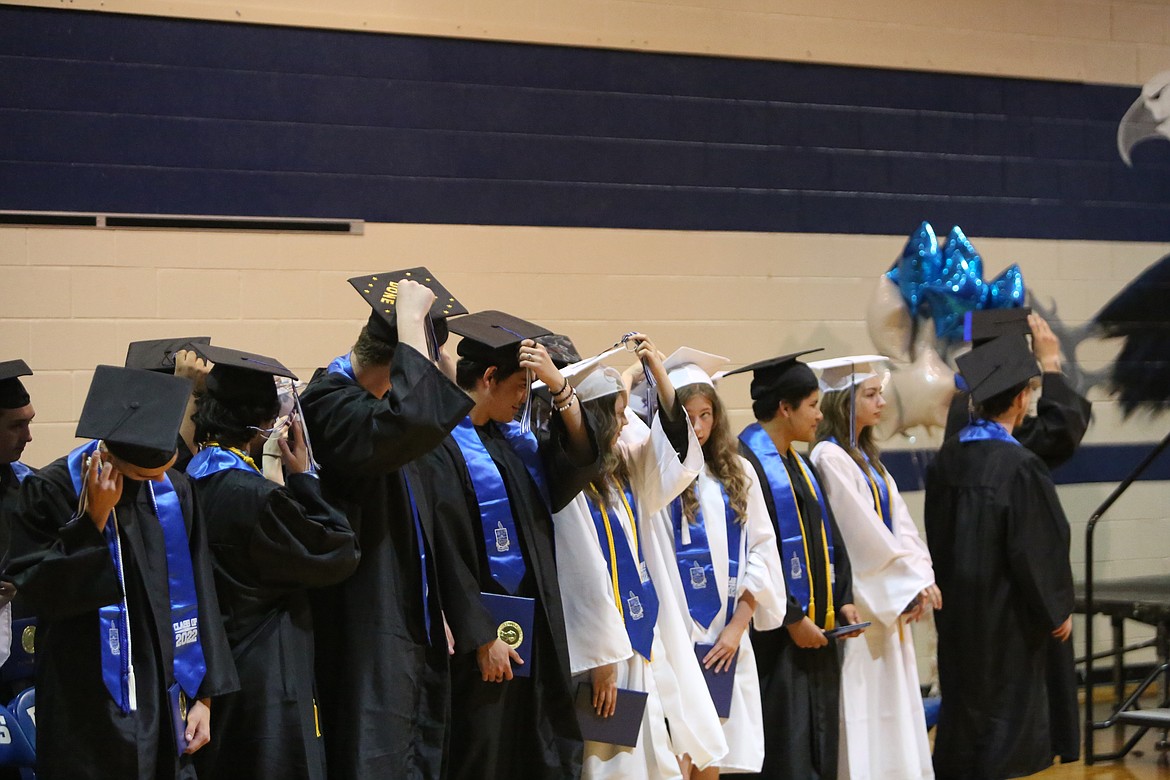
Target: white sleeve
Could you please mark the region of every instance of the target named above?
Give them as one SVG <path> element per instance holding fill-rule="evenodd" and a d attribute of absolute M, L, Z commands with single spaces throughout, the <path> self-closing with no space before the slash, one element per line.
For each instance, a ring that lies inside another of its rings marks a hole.
<path fill-rule="evenodd" d="M 633 490 L 638 499 L 643 516 L 654 514 L 665 507 L 695 480 L 704 465 L 702 449 L 691 426 L 687 423 L 688 446 L 685 459 L 681 460 L 663 429 L 657 413 L 652 420 L 649 437 L 631 446 L 625 443 L 621 445 L 625 451 Z"/>
<path fill-rule="evenodd" d="M 740 461 L 749 481 L 747 521 L 743 529 L 745 538 L 746 558 L 745 565 L 741 565 L 739 580 L 739 592 L 749 591 L 756 599 L 757 605 L 752 621 L 758 630 L 772 630 L 782 626 L 787 611 L 787 596 L 781 560 L 774 530 L 755 470 L 747 460 L 741 457 Z"/>
<path fill-rule="evenodd" d="M 818 444 L 810 457 L 821 478 L 821 483 L 846 546 L 852 571 L 855 601 L 869 617 L 887 626 L 894 625 L 905 608 L 929 584 L 916 569 L 913 559 L 882 521 L 875 508 L 872 490 L 860 468 L 840 446 L 827 441 Z"/>

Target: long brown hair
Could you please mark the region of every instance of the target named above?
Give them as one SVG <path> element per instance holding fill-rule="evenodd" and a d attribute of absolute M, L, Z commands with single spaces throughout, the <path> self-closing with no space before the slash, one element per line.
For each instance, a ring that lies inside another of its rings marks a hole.
<path fill-rule="evenodd" d="M 816 437 L 818 443 L 833 438 L 867 474 L 866 456 L 871 464 L 882 476 L 887 473 L 880 459 L 880 450 L 875 442 L 874 426 L 865 426 L 858 436 L 856 448 L 850 444 L 851 438 L 850 404 L 852 394 L 857 391 L 859 384 L 842 390 L 826 392 L 821 396 L 820 407 L 823 418 L 818 426 Z"/>
<path fill-rule="evenodd" d="M 750 482 L 738 454 L 738 442 L 731 432 L 724 405 L 713 387 L 699 383 L 680 387 L 677 392 L 679 403 L 684 406 L 692 398 L 703 397 L 711 403 L 713 415 L 713 424 L 703 451 L 706 464 L 719 482 L 724 486 L 737 521 L 742 525 L 747 522 L 748 493 Z M 693 482 L 681 495 L 684 516 L 689 524 L 695 524 L 698 510 L 698 501 Z"/>
<path fill-rule="evenodd" d="M 621 486 L 628 478 L 628 469 L 617 445 L 617 441 L 621 430 L 622 419 L 617 413 L 616 408 L 619 395 L 615 394 L 589 400 L 582 403 L 582 410 L 588 414 L 593 423 L 597 444 L 601 452 L 601 462 L 599 471 L 584 492 L 598 504 L 607 503 L 610 489 L 622 490 Z"/>

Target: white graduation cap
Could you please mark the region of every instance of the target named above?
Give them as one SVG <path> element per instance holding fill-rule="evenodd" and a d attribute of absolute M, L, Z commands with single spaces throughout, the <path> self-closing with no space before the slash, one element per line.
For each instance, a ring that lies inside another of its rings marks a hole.
<path fill-rule="evenodd" d="M 731 362 L 728 358 L 687 347 L 681 347 L 663 361 L 671 384 L 676 390 L 694 384 L 703 384 L 714 387 L 713 375 L 716 371 Z M 644 396 L 646 381 L 644 373 L 635 382 L 631 392 L 630 403 L 632 409 L 640 416 L 646 417 L 646 402 Z"/>
<path fill-rule="evenodd" d="M 889 362 L 889 358 L 879 355 L 854 355 L 809 362 L 807 365 L 819 374 L 818 384 L 822 392 L 836 392 L 850 389 L 849 423 L 850 445 L 855 448 L 857 444 L 856 417 L 856 387 L 870 378 L 881 377 L 881 386 L 884 387 L 890 375 L 890 371 L 881 365 Z"/>
<path fill-rule="evenodd" d="M 618 345 L 599 354 L 569 365 L 560 370 L 562 377 L 576 389 L 578 400 L 582 402 L 625 391 L 625 387 L 620 372 L 611 367 L 603 365 L 604 361 L 617 353 L 626 351 L 624 345 Z M 533 390 L 546 386 L 541 382 L 533 382 Z"/>
<path fill-rule="evenodd" d="M 819 373 L 819 385 L 822 392 L 840 391 L 855 386 L 873 377 L 881 377 L 883 388 L 891 373 L 881 365 L 889 362 L 889 358 L 879 355 L 854 355 L 809 362 L 808 366 Z"/>

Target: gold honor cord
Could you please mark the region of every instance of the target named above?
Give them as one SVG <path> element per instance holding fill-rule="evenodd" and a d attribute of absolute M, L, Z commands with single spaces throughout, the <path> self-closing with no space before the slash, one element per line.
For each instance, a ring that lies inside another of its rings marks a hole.
<path fill-rule="evenodd" d="M 833 598 L 832 565 L 830 560 L 827 539 L 827 534 L 823 527 L 822 532 L 822 543 L 826 574 L 828 578 L 826 590 L 827 594 L 827 606 L 825 616 L 825 630 L 832 630 L 835 626 L 835 612 Z M 808 487 L 810 495 L 816 498 L 817 493 L 801 458 L 790 444 L 789 451 L 793 457 Z M 806 530 L 796 497 L 793 489 L 793 499 L 801 529 L 806 562 L 810 560 Z M 809 609 L 815 623 L 815 583 L 811 583 L 811 570 L 810 573 L 810 602 Z"/>
<path fill-rule="evenodd" d="M 875 509 L 879 518 L 884 524 L 885 519 L 881 505 L 879 491 L 876 482 L 868 471 L 862 470 L 870 487 L 873 497 Z"/>
<path fill-rule="evenodd" d="M 216 447 L 231 452 L 239 457 L 248 465 L 258 472 L 262 473 L 253 458 L 240 449 L 235 447 L 226 447 L 215 441 L 209 441 L 203 446 L 208 447 Z"/>
<path fill-rule="evenodd" d="M 625 615 L 621 605 L 620 590 L 618 579 L 617 564 L 614 538 L 611 525 L 602 495 L 593 484 L 590 485 L 599 496 L 598 503 L 606 533 L 609 551 L 610 569 L 615 606 L 625 623 Z"/>

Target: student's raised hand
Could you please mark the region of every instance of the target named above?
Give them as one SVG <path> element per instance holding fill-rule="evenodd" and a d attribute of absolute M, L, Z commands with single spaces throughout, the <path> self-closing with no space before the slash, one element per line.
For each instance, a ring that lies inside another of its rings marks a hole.
<path fill-rule="evenodd" d="M 1070 614 L 1056 629 L 1051 632 L 1052 636 L 1063 642 L 1068 641 L 1071 635 L 1072 627 L 1072 618 Z"/>
<path fill-rule="evenodd" d="M 593 668 L 590 672 L 592 688 L 592 704 L 597 715 L 606 718 L 610 717 L 616 712 L 617 690 L 617 663 L 612 663 Z"/>
<path fill-rule="evenodd" d="M 188 712 L 185 736 L 188 742 L 188 746 L 185 751 L 186 754 L 193 754 L 210 742 L 210 699 L 199 699 L 192 704 Z"/>
<path fill-rule="evenodd" d="M 439 349 L 438 359 L 435 364 L 445 376 L 452 382 L 456 383 L 456 362 L 446 347 L 446 345 L 442 345 Z"/>
<path fill-rule="evenodd" d="M 1028 324 L 1031 330 L 1033 351 L 1044 372 L 1055 373 L 1061 371 L 1060 344 L 1058 339 L 1044 319 L 1034 313 L 1027 316 Z"/>
<path fill-rule="evenodd" d="M 826 646 L 830 642 L 822 630 L 806 615 L 801 621 L 786 626 L 792 640 L 799 648 L 812 649 Z"/>
<path fill-rule="evenodd" d="M 556 367 L 544 346 L 531 339 L 526 339 L 521 342 L 518 352 L 519 366 L 524 369 L 531 370 L 536 378 L 547 385 L 552 390 L 556 390 L 564 384 L 564 378 Z"/>
<path fill-rule="evenodd" d="M 189 379 L 194 383 L 193 392 L 202 393 L 205 388 L 205 381 L 207 376 L 214 364 L 210 361 L 200 357 L 195 351 L 183 349 L 174 354 L 175 366 L 174 375 Z"/>
<path fill-rule="evenodd" d="M 306 446 L 302 420 L 294 415 L 291 421 L 288 437 L 278 440 L 283 466 L 289 474 L 300 474 L 309 471 L 311 466 L 308 450 Z"/>
<path fill-rule="evenodd" d="M 109 517 L 121 496 L 123 475 L 109 460 L 109 455 L 99 449 L 87 459 L 86 500 L 85 511 L 99 532 L 104 532 Z"/>
<path fill-rule="evenodd" d="M 407 279 L 401 279 L 397 285 L 397 295 L 395 301 L 396 318 L 405 322 L 414 322 L 421 323 L 428 316 L 436 296 L 430 288 L 418 282 Z"/>
<path fill-rule="evenodd" d="M 477 660 L 483 681 L 488 682 L 502 682 L 513 678 L 511 663 L 523 665 L 523 661 L 517 653 L 501 640 L 495 639 L 477 648 Z"/>

